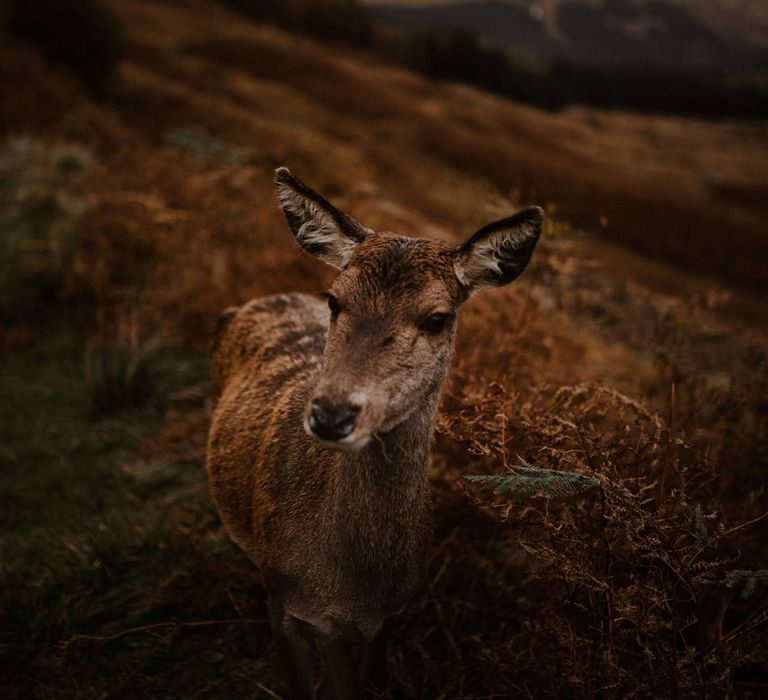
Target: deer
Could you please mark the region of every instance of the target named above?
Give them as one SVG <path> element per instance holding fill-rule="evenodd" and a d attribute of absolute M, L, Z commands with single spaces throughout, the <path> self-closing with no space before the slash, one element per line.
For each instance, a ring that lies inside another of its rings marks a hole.
<path fill-rule="evenodd" d="M 316 698 L 318 661 L 326 671 L 320 692 L 344 700 L 362 697 L 383 626 L 415 596 L 424 577 L 430 533 L 427 470 L 440 395 L 452 358 L 459 307 L 475 292 L 508 284 L 525 270 L 540 236 L 544 211 L 534 206 L 487 225 L 459 245 L 369 229 L 304 184 L 286 168 L 278 168 L 273 179 L 287 224 L 300 248 L 339 271 L 328 291 L 320 295 L 285 293 L 259 298 L 226 310 L 216 324 L 210 357 L 214 404 L 207 448 L 207 468 L 212 496 L 228 535 L 255 564 L 267 595 L 271 630 L 291 699 Z"/>

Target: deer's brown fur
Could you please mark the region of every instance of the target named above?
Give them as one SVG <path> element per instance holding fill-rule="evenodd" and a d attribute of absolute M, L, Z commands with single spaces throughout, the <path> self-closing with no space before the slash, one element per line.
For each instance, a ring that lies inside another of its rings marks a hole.
<path fill-rule="evenodd" d="M 331 316 L 326 302 L 304 294 L 285 294 L 254 300 L 221 316 L 213 344 L 211 369 L 217 399 L 208 444 L 208 467 L 212 492 L 228 532 L 260 568 L 270 599 L 274 632 L 293 696 L 312 697 L 311 647 L 318 643 L 327 665 L 334 697 L 357 697 L 363 679 L 365 650 L 386 619 L 403 607 L 420 584 L 427 539 L 427 463 L 440 390 L 450 362 L 458 307 L 476 286 L 500 285 L 523 270 L 538 237 L 541 211 L 531 209 L 514 226 L 532 225 L 530 235 L 507 225 L 482 235 L 482 249 L 473 250 L 477 236 L 462 247 L 368 231 L 282 170 L 277 173 L 278 192 L 289 223 L 301 246 L 342 270 L 329 291 L 339 312 Z M 334 403 L 354 402 L 359 410 L 351 435 L 337 442 L 319 441 L 307 422 L 313 397 Z M 436 315 L 446 322 L 437 333 L 425 331 L 425 319 Z"/>

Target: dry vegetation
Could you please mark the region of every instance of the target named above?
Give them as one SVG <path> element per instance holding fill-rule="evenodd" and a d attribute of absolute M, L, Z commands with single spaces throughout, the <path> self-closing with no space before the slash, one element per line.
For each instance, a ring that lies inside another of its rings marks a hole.
<path fill-rule="evenodd" d="M 20 231 L 13 202 L 33 202 L 32 229 L 63 230 L 75 247 L 64 269 L 55 258 L 56 297 L 23 298 L 3 314 L 3 463 L 10 479 L 0 495 L 3 587 L 0 645 L 4 697 L 271 697 L 283 690 L 266 628 L 263 595 L 250 564 L 228 543 L 210 505 L 201 468 L 207 421 L 206 387 L 200 365 L 216 317 L 223 308 L 260 294 L 291 289 L 318 292 L 328 279 L 326 270 L 293 247 L 271 192 L 271 170 L 284 163 L 369 225 L 419 235 L 456 239 L 518 203 L 545 203 L 552 215 L 535 265 L 516 286 L 471 300 L 462 317 L 456 367 L 445 396 L 432 466 L 436 532 L 424 594 L 394 624 L 390 659 L 392 697 L 759 697 L 768 692 L 768 599 L 762 542 L 768 533 L 764 477 L 768 462 L 768 361 L 765 300 L 753 291 L 766 281 L 768 136 L 764 124 L 709 123 L 577 110 L 553 116 L 458 86 L 434 84 L 345 50 L 324 47 L 245 22 L 208 3 L 115 0 L 127 51 L 113 96 L 98 104 L 29 49 L 3 41 L 0 83 L 6 96 L 0 107 L 3 230 Z M 524 460 L 536 466 L 584 474 L 600 485 L 566 498 L 533 497 L 523 502 L 461 480 L 465 474 L 501 474 Z M 77 154 L 76 179 L 62 177 L 56 154 Z M 669 261 L 720 277 L 720 282 L 666 266 Z M 656 257 L 643 259 L 614 244 L 627 243 Z M 34 178 L 5 177 L 32 163 Z"/>

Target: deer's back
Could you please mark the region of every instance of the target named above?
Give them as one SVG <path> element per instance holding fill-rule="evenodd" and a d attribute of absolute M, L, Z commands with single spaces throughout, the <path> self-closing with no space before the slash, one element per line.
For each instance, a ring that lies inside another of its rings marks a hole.
<path fill-rule="evenodd" d="M 296 516 L 290 510 L 301 509 L 301 495 L 308 485 L 294 483 L 301 477 L 311 479 L 301 468 L 310 442 L 302 429 L 302 412 L 310 386 L 321 362 L 327 327 L 327 306 L 313 297 L 300 294 L 283 294 L 254 300 L 238 308 L 229 310 L 221 317 L 214 338 L 211 356 L 211 372 L 216 400 L 209 439 L 207 464 L 213 496 L 229 534 L 258 564 L 267 566 L 274 539 L 283 536 L 274 530 Z"/>

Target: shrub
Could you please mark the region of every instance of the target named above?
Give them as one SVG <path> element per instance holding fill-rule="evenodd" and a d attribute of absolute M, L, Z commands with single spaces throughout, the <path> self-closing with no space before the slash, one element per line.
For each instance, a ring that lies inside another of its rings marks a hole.
<path fill-rule="evenodd" d="M 534 686 L 542 659 L 563 669 L 576 697 L 723 697 L 733 695 L 735 684 L 751 682 L 767 651 L 759 642 L 765 633 L 768 574 L 755 550 L 764 513 L 740 513 L 734 521 L 718 510 L 715 466 L 671 430 L 662 419 L 625 396 L 602 386 L 563 387 L 555 392 L 541 391 L 523 400 L 497 385 L 484 395 L 464 394 L 455 413 L 441 418 L 441 432 L 460 440 L 484 463 L 500 463 L 509 470 L 507 476 L 473 476 L 465 488 L 476 504 L 510 525 L 499 552 L 510 561 L 522 557 L 531 577 L 524 594 L 536 596 L 537 623 L 509 640 L 508 663 Z M 541 469 L 508 464 L 508 446 L 522 434 L 526 441 L 515 445 L 528 451 Z M 561 692 L 558 682 L 540 675 L 538 687 Z"/>
<path fill-rule="evenodd" d="M 724 74 L 666 67 L 590 66 L 563 59 L 554 61 L 510 52 L 486 43 L 471 32 L 453 29 L 428 28 L 411 30 L 390 30 L 389 35 L 379 33 L 377 50 L 434 79 L 460 81 L 549 109 L 558 109 L 572 103 L 584 103 L 609 108 L 625 108 L 648 112 L 762 118 L 768 113 L 768 90 L 759 80 L 730 77 Z"/>
<path fill-rule="evenodd" d="M 9 0 L 7 17 L 8 29 L 12 35 L 36 45 L 48 59 L 69 69 L 91 94 L 98 97 L 103 96 L 115 73 L 121 54 L 119 25 L 112 11 L 98 0 Z"/>
<path fill-rule="evenodd" d="M 25 137 L 8 140 L 0 149 L 0 316 L 17 316 L 37 308 L 54 297 L 60 288 L 70 264 L 80 233 L 82 220 L 92 206 L 88 187 L 92 158 L 88 151 L 77 145 L 52 145 Z"/>
<path fill-rule="evenodd" d="M 357 0 L 282 0 L 266 3 L 255 0 L 219 0 L 227 7 L 252 19 L 277 25 L 292 31 L 302 32 L 324 40 L 337 41 L 360 45 L 368 43 L 373 35 L 371 18 Z"/>
<path fill-rule="evenodd" d="M 371 21 L 367 13 L 356 0 L 305 0 L 300 6 L 298 23 L 302 31 L 322 39 L 343 41 L 352 44 L 365 44 L 371 39 L 372 35 Z"/>
<path fill-rule="evenodd" d="M 400 58 L 409 67 L 436 79 L 461 81 L 520 99 L 547 104 L 552 95 L 543 89 L 542 79 L 544 68 L 533 61 L 515 57 L 501 49 L 486 44 L 468 31 L 430 29 L 410 31 L 400 53 Z"/>

